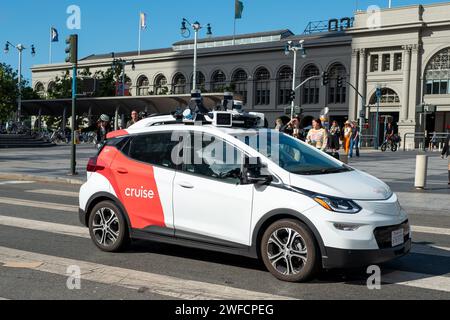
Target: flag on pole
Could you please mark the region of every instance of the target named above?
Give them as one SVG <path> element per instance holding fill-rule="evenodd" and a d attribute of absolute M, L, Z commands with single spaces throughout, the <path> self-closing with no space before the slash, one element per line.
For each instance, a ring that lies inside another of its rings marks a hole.
<path fill-rule="evenodd" d="M 52 27 L 51 30 L 51 42 L 58 42 L 59 40 L 59 36 L 58 32 L 56 28 Z"/>
<path fill-rule="evenodd" d="M 244 5 L 243 1 L 235 0 L 235 19 L 242 19 L 242 15 L 244 10 Z"/>
<path fill-rule="evenodd" d="M 147 28 L 147 14 L 141 12 L 140 15 L 140 26 L 141 30 L 143 30 Z"/>

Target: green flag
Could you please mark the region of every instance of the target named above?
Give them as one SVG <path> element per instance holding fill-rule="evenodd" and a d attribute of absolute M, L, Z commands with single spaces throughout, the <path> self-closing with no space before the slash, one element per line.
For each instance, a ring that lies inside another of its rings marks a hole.
<path fill-rule="evenodd" d="M 242 19 L 242 15 L 244 10 L 244 5 L 242 1 L 236 0 L 235 1 L 235 19 Z"/>

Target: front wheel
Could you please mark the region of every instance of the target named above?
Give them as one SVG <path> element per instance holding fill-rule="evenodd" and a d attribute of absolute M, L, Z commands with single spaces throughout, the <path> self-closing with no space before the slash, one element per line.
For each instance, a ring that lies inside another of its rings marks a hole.
<path fill-rule="evenodd" d="M 266 267 L 274 276 L 280 280 L 290 282 L 300 282 L 309 280 L 315 274 L 319 268 L 320 257 L 314 236 L 306 226 L 295 220 L 289 220 L 287 219 L 278 221 L 271 225 L 265 232 L 262 238 L 261 245 L 261 257 Z"/>
<path fill-rule="evenodd" d="M 398 149 L 398 145 L 395 143 L 393 143 L 391 147 L 391 151 L 394 152 L 396 152 Z"/>
<path fill-rule="evenodd" d="M 385 142 L 381 147 L 381 151 L 384 152 L 386 152 L 387 148 L 387 144 Z"/>
<path fill-rule="evenodd" d="M 105 201 L 96 205 L 92 210 L 89 219 L 89 229 L 91 238 L 99 249 L 106 252 L 117 252 L 123 250 L 130 240 L 128 232 L 127 224 L 121 211 L 112 201 Z"/>

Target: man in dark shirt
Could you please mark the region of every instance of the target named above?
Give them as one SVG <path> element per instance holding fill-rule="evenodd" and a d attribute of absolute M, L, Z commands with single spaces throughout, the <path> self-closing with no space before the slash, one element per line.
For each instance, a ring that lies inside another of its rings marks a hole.
<path fill-rule="evenodd" d="M 133 110 L 131 114 L 131 120 L 127 122 L 126 128 L 128 128 L 135 124 L 136 123 L 140 120 L 139 117 L 139 115 L 137 111 L 135 110 Z"/>

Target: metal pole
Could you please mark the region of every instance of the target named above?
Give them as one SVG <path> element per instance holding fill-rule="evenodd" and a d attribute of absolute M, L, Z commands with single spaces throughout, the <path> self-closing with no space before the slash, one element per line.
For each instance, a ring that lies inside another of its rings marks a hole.
<path fill-rule="evenodd" d="M 377 97 L 377 107 L 376 118 L 376 122 L 375 131 L 376 129 L 375 138 L 375 150 L 378 150 L 379 146 L 379 115 L 380 101 L 380 97 Z"/>
<path fill-rule="evenodd" d="M 21 120 L 22 99 L 22 84 L 21 86 L 22 77 L 21 72 L 22 74 L 22 56 L 23 48 L 20 44 L 18 47 L 19 53 L 19 57 L 18 76 L 18 88 L 19 92 L 18 101 L 18 115 L 17 113 L 18 122 L 22 121 Z"/>
<path fill-rule="evenodd" d="M 294 54 L 293 71 L 293 82 L 292 89 L 295 93 L 296 83 L 296 78 L 297 60 L 297 49 L 294 49 Z M 293 99 L 291 103 L 291 120 L 294 116 L 295 102 L 295 99 Z"/>
<path fill-rule="evenodd" d="M 426 149 L 426 145 L 427 131 L 427 106 L 425 106 L 424 109 L 424 135 L 423 150 L 425 153 Z"/>
<path fill-rule="evenodd" d="M 73 175 L 71 176 L 77 175 L 76 168 L 76 137 L 75 133 L 76 123 L 76 106 L 77 84 L 77 65 L 73 63 L 72 82 L 72 115 L 71 128 L 72 132 L 71 155 L 71 169 L 69 175 Z"/>
<path fill-rule="evenodd" d="M 122 65 L 122 96 L 125 96 L 125 68 L 126 64 L 125 61 Z"/>
<path fill-rule="evenodd" d="M 197 82 L 197 49 L 198 31 L 200 30 L 196 29 L 195 28 L 194 45 L 194 63 L 193 67 L 194 71 L 193 78 L 193 91 L 195 91 L 197 87 L 196 88 Z"/>

